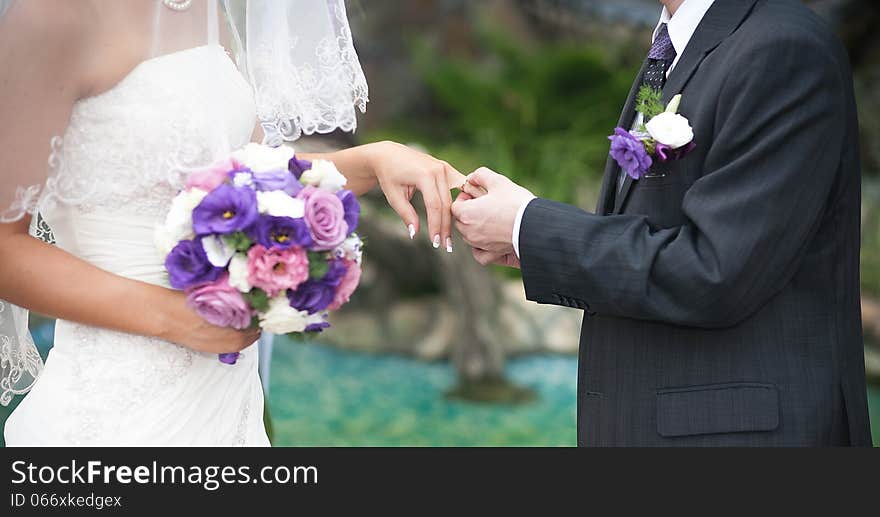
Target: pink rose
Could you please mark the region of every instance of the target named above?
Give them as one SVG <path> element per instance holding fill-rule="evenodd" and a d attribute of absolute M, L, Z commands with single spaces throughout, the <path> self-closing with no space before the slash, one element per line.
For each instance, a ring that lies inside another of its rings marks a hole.
<path fill-rule="evenodd" d="M 188 190 L 195 188 L 210 192 L 227 180 L 229 172 L 237 168 L 232 159 L 228 158 L 215 163 L 207 167 L 195 170 L 188 175 L 185 187 Z"/>
<path fill-rule="evenodd" d="M 328 307 L 329 310 L 337 310 L 343 305 L 349 302 L 351 296 L 358 286 L 361 276 L 361 267 L 356 261 L 345 261 L 347 268 L 346 274 L 343 277 L 338 287 L 333 301 Z"/>
<path fill-rule="evenodd" d="M 314 250 L 330 250 L 340 245 L 345 239 L 348 233 L 348 226 L 345 220 L 345 213 L 343 205 L 337 195 L 328 191 L 312 187 L 306 187 L 296 196 L 305 201 L 305 210 L 304 217 L 315 245 Z"/>
<path fill-rule="evenodd" d="M 270 298 L 288 289 L 295 289 L 309 277 L 309 265 L 306 252 L 301 247 L 293 247 L 286 249 L 272 248 L 268 249 L 261 245 L 257 244 L 248 251 L 248 258 L 247 267 L 249 284 L 264 290 Z"/>
<path fill-rule="evenodd" d="M 194 286 L 185 290 L 188 305 L 204 319 L 213 325 L 238 329 L 244 329 L 250 326 L 253 312 L 249 305 L 238 290 L 230 286 L 228 282 L 228 275 L 224 275 L 215 281 Z"/>

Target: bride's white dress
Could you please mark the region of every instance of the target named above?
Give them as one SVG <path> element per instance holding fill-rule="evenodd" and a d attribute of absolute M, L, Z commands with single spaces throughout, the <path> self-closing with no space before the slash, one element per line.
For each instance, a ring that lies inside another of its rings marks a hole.
<path fill-rule="evenodd" d="M 68 198 L 79 197 L 76 203 L 59 203 L 43 213 L 60 247 L 78 257 L 115 274 L 168 287 L 163 262 L 153 244 L 153 232 L 182 183 L 181 168 L 203 164 L 248 142 L 257 119 L 253 91 L 221 46 L 208 45 L 145 60 L 110 91 L 78 102 L 56 157 Z M 96 328 L 67 321 L 57 321 L 53 346 L 36 385 L 11 415 L 4 428 L 7 445 L 269 445 L 263 423 L 263 394 L 257 370 L 257 345 L 247 348 L 236 365 L 221 364 L 215 355 L 199 353 L 165 341 Z"/>

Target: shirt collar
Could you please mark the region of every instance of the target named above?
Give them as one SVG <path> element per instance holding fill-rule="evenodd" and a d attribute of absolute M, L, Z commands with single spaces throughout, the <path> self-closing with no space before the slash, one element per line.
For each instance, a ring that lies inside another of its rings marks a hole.
<path fill-rule="evenodd" d="M 670 14 L 664 5 L 659 21 L 653 35 L 652 40 L 655 39 L 662 24 L 666 23 L 671 41 L 678 57 L 682 55 L 685 49 L 705 14 L 715 1 L 713 0 L 685 0 L 676 11 L 674 15 Z"/>

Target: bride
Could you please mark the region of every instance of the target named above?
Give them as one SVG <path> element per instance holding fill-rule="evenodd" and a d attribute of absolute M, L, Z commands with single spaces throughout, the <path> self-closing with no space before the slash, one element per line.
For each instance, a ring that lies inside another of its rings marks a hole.
<path fill-rule="evenodd" d="M 263 426 L 263 396 L 257 372 L 256 330 L 239 331 L 211 326 L 187 307 L 183 293 L 169 289 L 152 236 L 188 170 L 206 165 L 255 139 L 274 144 L 306 134 L 355 129 L 355 108 L 366 109 L 367 87 L 351 41 L 343 0 L 154 0 L 57 2 L 53 0 L 0 0 L 0 145 L 4 158 L 0 182 L 0 300 L 0 340 L 0 403 L 7 404 L 13 395 L 31 391 L 6 422 L 5 437 L 8 445 L 269 445 Z M 427 208 L 429 241 L 450 251 L 450 186 L 461 185 L 465 178 L 444 162 L 387 141 L 323 155 L 302 155 L 333 160 L 357 195 L 379 186 L 413 238 L 420 221 L 409 199 L 420 190 Z M 28 333 L 26 308 L 57 318 L 54 345 L 43 368 Z M 58 246 L 50 246 L 31 236 L 38 211 L 52 229 Z M 234 368 L 218 362 L 215 354 L 245 351 Z"/>

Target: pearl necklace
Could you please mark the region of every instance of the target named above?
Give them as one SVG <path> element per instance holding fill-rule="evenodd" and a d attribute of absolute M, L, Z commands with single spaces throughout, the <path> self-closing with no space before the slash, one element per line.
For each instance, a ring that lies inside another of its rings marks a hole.
<path fill-rule="evenodd" d="M 188 9 L 192 5 L 192 0 L 163 0 L 163 4 L 167 7 L 173 10 L 178 11 L 183 11 Z"/>

